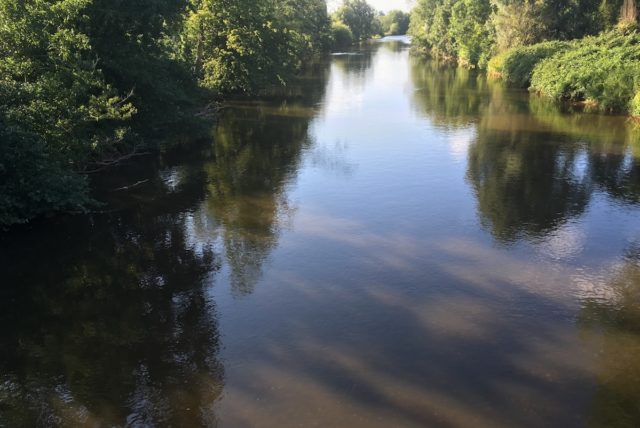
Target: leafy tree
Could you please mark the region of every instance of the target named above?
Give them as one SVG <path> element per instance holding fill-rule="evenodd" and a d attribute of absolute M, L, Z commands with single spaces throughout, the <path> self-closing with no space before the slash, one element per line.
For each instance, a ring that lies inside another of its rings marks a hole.
<path fill-rule="evenodd" d="M 88 36 L 77 29 L 86 21 L 85 9 L 90 0 L 28 0 L 17 2 L 10 0 L 0 0 L 0 121 L 3 149 L 0 153 L 0 174 L 2 178 L 0 211 L 0 223 L 7 224 L 28 221 L 32 216 L 62 209 L 83 208 L 87 200 L 85 179 L 73 172 L 83 169 L 88 161 L 111 156 L 125 150 L 126 122 L 136 110 L 106 82 L 99 68 Z"/>
<path fill-rule="evenodd" d="M 332 22 L 331 33 L 332 46 L 337 49 L 343 49 L 353 44 L 354 38 L 352 33 L 348 26 L 341 22 Z"/>
<path fill-rule="evenodd" d="M 510 2 L 496 1 L 495 12 L 492 16 L 492 24 L 495 29 L 495 40 L 497 51 L 502 52 L 515 47 L 530 45 L 542 41 L 544 33 L 544 24 L 539 15 L 539 11 L 534 2 Z"/>
<path fill-rule="evenodd" d="M 536 43 L 546 40 L 569 40 L 597 33 L 611 26 L 611 11 L 616 0 L 493 0 L 419 0 L 411 14 L 410 33 L 414 38 L 414 43 L 417 49 L 437 57 L 455 59 L 465 65 L 485 67 L 491 55 L 502 52 L 507 49 Z"/>
<path fill-rule="evenodd" d="M 400 10 L 393 10 L 389 12 L 380 16 L 378 19 L 380 23 L 383 35 L 403 35 L 408 32 L 409 26 L 410 15 Z"/>
<path fill-rule="evenodd" d="M 330 47 L 331 39 L 331 22 L 327 10 L 327 5 L 325 0 L 273 0 L 277 11 L 285 27 L 296 32 L 301 35 L 309 42 L 310 52 L 312 54 L 319 51 L 325 51 Z"/>
<path fill-rule="evenodd" d="M 189 0 L 90 0 L 84 12 L 87 18 L 79 28 L 87 34 L 99 65 L 107 82 L 125 93 L 131 93 L 130 101 L 138 109 L 138 119 L 134 124 L 136 134 L 146 137 L 162 138 L 166 131 L 205 102 L 205 93 L 199 88 L 188 63 L 180 54 L 180 41 L 183 37 L 184 21 Z"/>
<path fill-rule="evenodd" d="M 490 19 L 493 9 L 490 0 L 461 0 L 454 5 L 451 12 L 451 25 L 450 32 L 457 45 L 456 54 L 459 59 L 464 63 L 472 65 L 478 65 L 484 68 L 488 62 L 492 53 L 493 43 L 494 38 L 493 29 L 490 24 Z"/>
<path fill-rule="evenodd" d="M 358 41 L 368 39 L 377 34 L 376 29 L 376 14 L 374 9 L 364 0 L 345 0 L 341 7 L 334 13 L 334 19 L 343 23 L 348 26 L 352 33 L 355 40 Z"/>
<path fill-rule="evenodd" d="M 273 84 L 282 84 L 299 68 L 301 60 L 300 52 L 309 47 L 299 33 L 288 29 L 280 22 L 268 0 L 193 0 L 191 9 L 186 19 L 183 49 L 184 55 L 194 66 L 194 70 L 204 86 L 218 92 L 254 92 Z"/>
<path fill-rule="evenodd" d="M 416 46 L 420 49 L 439 58 L 448 59 L 456 58 L 456 42 L 449 30 L 452 10 L 455 0 L 419 0 L 416 5 L 411 15 L 410 28 L 410 33 L 414 38 Z"/>
<path fill-rule="evenodd" d="M 302 59 L 328 46 L 331 35 L 325 0 L 23 0 L 0 0 L 0 129 L 2 149 L 0 156 L 0 225 L 27 221 L 36 216 L 63 210 L 83 210 L 89 202 L 87 178 L 79 173 L 93 162 L 108 164 L 135 149 L 133 136 L 160 135 L 169 125 L 186 116 L 210 93 L 201 88 L 223 95 L 235 92 L 258 92 L 274 84 L 284 84 L 299 70 Z M 159 147 L 145 140 L 145 147 Z"/>
<path fill-rule="evenodd" d="M 80 209 L 89 203 L 87 196 L 87 182 L 76 174 L 66 165 L 62 156 L 56 156 L 46 146 L 43 139 L 32 133 L 23 132 L 16 128 L 9 128 L 0 122 L 0 225 L 7 225 L 25 222 L 27 220 L 52 211 Z"/>

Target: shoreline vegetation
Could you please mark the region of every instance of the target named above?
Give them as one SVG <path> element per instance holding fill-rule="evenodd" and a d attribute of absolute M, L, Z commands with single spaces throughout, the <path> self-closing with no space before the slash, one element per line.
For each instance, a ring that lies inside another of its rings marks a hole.
<path fill-rule="evenodd" d="M 402 12 L 378 13 L 363 0 L 346 0 L 333 15 L 329 15 L 326 0 L 85 0 L 0 0 L 0 229 L 60 213 L 88 213 L 106 208 L 92 197 L 94 175 L 137 157 L 163 153 L 176 147 L 171 135 L 187 128 L 192 135 L 199 129 L 206 135 L 222 101 L 231 97 L 265 96 L 296 78 L 311 59 L 345 43 L 350 45 L 375 35 L 405 33 L 409 24 L 409 15 Z"/>
<path fill-rule="evenodd" d="M 94 175 L 141 156 L 160 155 L 198 138 L 198 130 L 206 137 L 224 99 L 252 96 L 264 97 L 298 77 L 313 58 L 331 51 L 339 51 L 376 37 L 407 34 L 412 37 L 413 51 L 464 67 L 480 69 L 508 84 L 554 99 L 579 103 L 592 110 L 640 115 L 640 38 L 636 0 L 418 0 L 410 14 L 397 10 L 382 15 L 364 0 L 346 0 L 330 15 L 325 0 L 33 0 L 0 0 L 0 228 L 4 228 L 61 213 L 85 213 L 109 209 L 94 198 Z M 191 139 L 179 134 L 187 128 Z"/>
<path fill-rule="evenodd" d="M 490 78 L 498 79 L 507 84 L 547 98 L 583 106 L 590 111 L 627 114 L 633 118 L 640 116 L 640 38 L 636 0 L 543 0 L 516 2 L 500 0 L 418 0 L 411 17 L 409 34 L 413 37 L 413 52 L 464 67 L 475 68 L 485 71 Z"/>

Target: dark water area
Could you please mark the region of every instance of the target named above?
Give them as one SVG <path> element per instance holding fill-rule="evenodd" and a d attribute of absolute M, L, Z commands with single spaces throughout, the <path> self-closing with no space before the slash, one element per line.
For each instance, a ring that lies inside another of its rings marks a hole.
<path fill-rule="evenodd" d="M 575 113 L 484 78 L 473 71 L 449 68 L 410 56 L 404 39 L 391 38 L 350 53 L 331 56 L 286 90 L 286 96 L 267 100 L 230 102 L 208 134 L 181 138 L 198 140 L 182 153 L 130 164 L 102 178 L 100 198 L 115 210 L 104 213 L 48 220 L 0 238 L 0 427 L 62 426 L 377 427 L 637 427 L 640 420 L 640 133 L 623 117 Z M 129 190 L 115 190 L 132 183 L 140 183 Z"/>

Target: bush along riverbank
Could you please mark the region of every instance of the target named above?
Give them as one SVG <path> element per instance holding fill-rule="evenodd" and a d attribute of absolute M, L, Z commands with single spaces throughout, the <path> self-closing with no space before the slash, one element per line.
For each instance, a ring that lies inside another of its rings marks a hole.
<path fill-rule="evenodd" d="M 640 115 L 640 33 L 635 25 L 620 27 L 602 34 L 568 42 L 554 41 L 511 49 L 495 57 L 489 62 L 488 73 L 518 87 L 526 88 L 533 92 L 549 98 L 579 103 L 604 112 L 613 112 L 624 113 L 636 116 Z"/>
<path fill-rule="evenodd" d="M 515 2 L 504 0 L 417 0 L 410 19 L 410 34 L 413 38 L 414 52 L 463 66 L 487 71 L 490 76 L 504 79 L 508 83 L 553 99 L 579 103 L 604 112 L 614 112 L 640 115 L 640 38 L 638 30 L 638 9 L 635 0 L 538 0 L 534 2 Z"/>

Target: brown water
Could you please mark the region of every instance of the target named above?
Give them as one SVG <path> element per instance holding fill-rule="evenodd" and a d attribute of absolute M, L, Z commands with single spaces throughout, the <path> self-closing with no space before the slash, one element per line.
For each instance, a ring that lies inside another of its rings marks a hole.
<path fill-rule="evenodd" d="M 265 102 L 236 102 L 224 111 L 216 127 L 188 153 L 128 166 L 103 179 L 107 189 L 150 179 L 128 192 L 106 191 L 101 197 L 120 209 L 112 213 L 50 220 L 0 238 L 0 427 L 62 426 L 379 427 L 634 427 L 640 425 L 640 149 L 636 132 L 620 117 L 568 113 L 523 92 L 509 90 L 469 71 L 445 68 L 410 57 L 405 44 L 395 41 L 375 44 L 352 55 L 334 55 L 288 91 L 287 98 Z"/>

